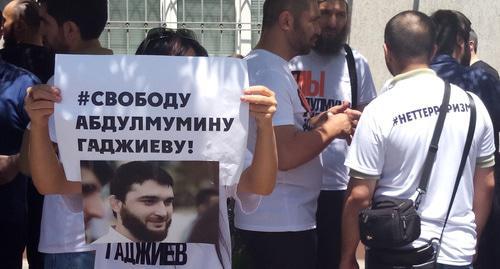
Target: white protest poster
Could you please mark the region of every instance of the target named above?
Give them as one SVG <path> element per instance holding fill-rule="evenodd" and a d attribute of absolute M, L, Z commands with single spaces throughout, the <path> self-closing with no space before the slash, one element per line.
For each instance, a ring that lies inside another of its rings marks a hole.
<path fill-rule="evenodd" d="M 245 61 L 229 58 L 146 56 L 108 56 L 56 55 L 55 85 L 61 90 L 62 101 L 55 106 L 56 134 L 60 157 L 68 180 L 82 181 L 86 241 L 97 249 L 96 268 L 101 259 L 111 262 L 103 266 L 113 268 L 151 268 L 147 266 L 178 266 L 175 268 L 212 268 L 209 264 L 221 265 L 215 246 L 220 238 L 219 186 L 233 186 L 239 180 L 246 152 L 248 105 L 240 102 L 241 90 L 249 86 Z"/>

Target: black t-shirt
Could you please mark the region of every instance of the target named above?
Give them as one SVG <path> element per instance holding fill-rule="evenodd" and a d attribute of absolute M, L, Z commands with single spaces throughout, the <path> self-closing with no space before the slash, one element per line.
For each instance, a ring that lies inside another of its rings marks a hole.
<path fill-rule="evenodd" d="M 491 66 L 485 62 L 481 60 L 478 61 L 471 65 L 471 68 L 476 69 L 482 69 L 488 73 L 489 73 L 497 79 L 500 79 L 498 72 Z"/>
<path fill-rule="evenodd" d="M 42 83 L 46 83 L 50 77 L 52 77 L 54 73 L 55 57 L 55 53 L 44 47 L 28 44 L 17 44 L 17 45 L 0 50 L 0 57 L 5 61 L 12 64 L 25 69 L 31 72 L 37 76 Z"/>

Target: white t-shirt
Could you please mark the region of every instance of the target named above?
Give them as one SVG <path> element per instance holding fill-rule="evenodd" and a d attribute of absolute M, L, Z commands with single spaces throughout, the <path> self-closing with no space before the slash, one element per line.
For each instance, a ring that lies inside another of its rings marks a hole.
<path fill-rule="evenodd" d="M 317 205 L 317 200 L 321 185 L 321 164 L 318 156 L 310 161 L 294 169 L 286 171 L 278 171 L 276 186 L 271 195 L 263 197 L 258 209 L 253 214 L 244 214 L 239 209 L 235 210 L 235 226 L 245 230 L 270 232 L 293 231 L 301 231 L 314 229 L 316 225 L 315 216 Z M 302 130 L 304 123 L 304 116 L 305 110 L 301 103 L 298 93 L 298 86 L 289 69 L 288 62 L 279 56 L 265 50 L 258 49 L 253 51 L 246 57 L 249 74 L 250 85 L 264 85 L 275 92 L 278 105 L 272 121 L 274 126 L 287 125 L 293 125 Z M 249 148 L 254 147 L 255 141 L 255 122 L 251 121 L 249 125 Z"/>
<path fill-rule="evenodd" d="M 81 195 L 45 195 L 43 206 L 38 250 L 43 253 L 62 253 L 87 251 L 92 250 L 86 245 L 84 232 L 83 201 Z M 49 119 L 49 134 L 50 138 L 53 142 L 57 142 L 54 118 L 52 115 Z M 52 76 L 46 84 L 54 85 L 54 79 Z"/>
<path fill-rule="evenodd" d="M 382 195 L 415 199 L 420 174 L 437 119 L 437 112 L 442 101 L 444 90 L 444 83 L 431 69 L 420 69 L 397 76 L 387 84 L 388 89 L 366 107 L 359 123 L 345 163 L 350 169 L 365 175 L 379 177 L 374 197 Z M 468 130 L 469 118 L 469 101 L 465 92 L 452 84 L 449 110 L 444 125 L 439 144 L 439 148 L 427 190 L 419 209 L 422 221 L 421 237 L 414 242 L 414 246 L 420 246 L 424 240 L 439 238 L 451 196 Z M 477 120 L 474 138 L 443 238 L 441 251 L 437 262 L 459 266 L 471 264 L 476 244 L 475 218 L 472 210 L 473 200 L 473 178 L 476 162 L 483 163 L 487 160 L 493 160 L 493 154 L 495 150 L 492 124 L 484 105 L 478 97 L 473 95 L 477 110 Z"/>
<path fill-rule="evenodd" d="M 335 55 L 321 55 L 312 50 L 310 54 L 293 58 L 290 62 L 290 68 L 298 81 L 304 95 L 305 95 L 312 110 L 316 114 L 325 111 L 329 108 L 336 105 L 340 105 L 343 101 L 347 101 L 352 104 L 351 81 L 350 83 L 349 71 L 346 59 L 346 53 L 343 49 Z M 322 163 L 323 169 L 322 190 L 346 190 L 348 181 L 348 169 L 344 164 L 348 146 L 347 142 L 342 139 L 334 139 L 329 146 L 325 148 L 320 156 Z M 353 50 L 353 55 L 355 62 L 357 78 L 358 106 L 367 104 L 376 97 L 376 92 L 371 73 L 366 59 L 357 51 Z"/>

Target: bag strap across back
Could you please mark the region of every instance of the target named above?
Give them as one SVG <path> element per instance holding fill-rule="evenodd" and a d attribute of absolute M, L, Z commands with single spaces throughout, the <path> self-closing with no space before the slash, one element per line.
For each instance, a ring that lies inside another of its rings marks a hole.
<path fill-rule="evenodd" d="M 432 169 L 436 156 L 438 150 L 438 146 L 444 123 L 448 109 L 451 88 L 449 83 L 445 81 L 445 88 L 442 103 L 439 110 L 439 114 L 426 158 L 423 165 L 422 172 L 418 188 L 417 189 L 418 194 L 415 200 L 415 207 L 417 210 L 419 206 L 424 194 L 426 193 L 427 187 Z"/>
<path fill-rule="evenodd" d="M 358 95 L 357 97 L 358 89 L 358 80 L 356 70 L 355 60 L 353 54 L 352 50 L 349 45 L 345 44 L 344 47 L 345 52 L 346 50 L 346 60 L 347 62 L 350 81 L 351 89 L 351 106 L 353 109 L 357 107 Z"/>
<path fill-rule="evenodd" d="M 470 118 L 468 131 L 466 140 L 462 155 L 461 161 L 455 182 L 454 187 L 448 208 L 447 213 L 440 236 L 439 243 L 441 243 L 445 228 L 451 211 L 454 200 L 456 195 L 463 172 L 465 166 L 472 142 L 475 130 L 476 122 L 476 108 L 475 103 L 471 95 L 466 92 L 469 99 L 470 111 Z"/>

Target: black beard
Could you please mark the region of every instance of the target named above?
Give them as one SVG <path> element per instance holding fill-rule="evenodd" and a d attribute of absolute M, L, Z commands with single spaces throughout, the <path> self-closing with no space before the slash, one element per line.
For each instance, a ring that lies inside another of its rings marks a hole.
<path fill-rule="evenodd" d="M 329 36 L 325 34 L 322 33 L 319 37 L 313 49 L 319 54 L 328 55 L 333 55 L 339 53 L 343 47 L 346 42 L 347 38 L 347 25 L 343 30 L 336 35 L 334 36 Z"/>
<path fill-rule="evenodd" d="M 144 223 L 126 208 L 122 207 L 120 214 L 122 221 L 123 226 L 137 239 L 141 242 L 159 242 L 164 240 L 167 236 L 170 225 L 172 220 L 170 219 L 167 224 L 164 230 L 160 231 L 152 231 L 148 229 Z"/>
<path fill-rule="evenodd" d="M 471 54 L 468 47 L 468 45 L 466 42 L 465 46 L 465 50 L 463 55 L 460 60 L 461 65 L 465 66 L 466 67 L 470 66 Z"/>

